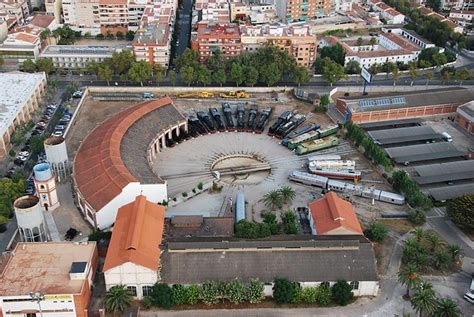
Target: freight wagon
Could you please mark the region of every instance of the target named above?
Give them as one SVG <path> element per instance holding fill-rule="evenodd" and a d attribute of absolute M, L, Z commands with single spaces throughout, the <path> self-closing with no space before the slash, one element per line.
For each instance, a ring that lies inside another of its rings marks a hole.
<path fill-rule="evenodd" d="M 296 149 L 296 154 L 300 155 L 332 147 L 337 146 L 339 143 L 339 139 L 336 137 L 327 137 L 329 138 L 317 139 L 312 141 L 301 143 Z"/>

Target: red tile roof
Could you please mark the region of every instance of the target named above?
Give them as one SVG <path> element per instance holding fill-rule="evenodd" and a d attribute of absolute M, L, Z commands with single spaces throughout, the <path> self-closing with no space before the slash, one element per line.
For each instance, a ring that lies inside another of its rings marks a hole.
<path fill-rule="evenodd" d="M 54 20 L 55 19 L 54 16 L 44 15 L 35 15 L 31 21 L 31 24 L 43 28 L 47 29 Z"/>
<path fill-rule="evenodd" d="M 363 234 L 363 232 L 356 214 L 351 203 L 340 198 L 333 192 L 329 192 L 324 197 L 309 203 L 310 210 L 316 231 L 316 235 L 333 234 Z"/>
<path fill-rule="evenodd" d="M 162 238 L 164 223 L 165 207 L 147 201 L 145 196 L 141 195 L 136 197 L 135 201 L 123 206 L 119 208 L 110 243 L 106 257 L 103 270 L 104 272 L 125 263 L 130 262 L 150 269 L 154 271 L 158 271 L 160 264 L 160 247 Z"/>
<path fill-rule="evenodd" d="M 82 143 L 78 150 L 74 162 L 74 178 L 76 186 L 90 206 L 97 212 L 101 209 L 114 198 L 121 193 L 123 188 L 132 182 L 139 182 L 137 178 L 133 176 L 124 164 L 121 155 L 120 148 L 122 139 L 129 127 L 146 114 L 151 112 L 158 108 L 173 103 L 170 97 L 163 98 L 141 103 L 123 111 L 106 120 L 92 131 Z"/>

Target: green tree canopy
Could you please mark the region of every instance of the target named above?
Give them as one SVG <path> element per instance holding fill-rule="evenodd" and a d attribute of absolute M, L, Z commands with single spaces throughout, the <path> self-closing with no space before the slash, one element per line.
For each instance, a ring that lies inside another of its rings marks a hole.
<path fill-rule="evenodd" d="M 339 81 L 345 78 L 347 78 L 344 67 L 340 65 L 332 60 L 328 58 L 324 58 L 322 62 L 322 78 L 332 86 L 333 84 L 334 83 Z"/>
<path fill-rule="evenodd" d="M 472 230 L 474 229 L 474 195 L 464 195 L 466 196 L 459 197 L 448 201 L 447 208 L 447 213 L 454 223 L 460 227 Z"/>
<path fill-rule="evenodd" d="M 171 308 L 173 304 L 173 299 L 172 295 L 173 293 L 172 289 L 169 285 L 161 283 L 156 283 L 152 288 L 151 297 L 154 304 L 159 307 L 167 309 Z"/>
<path fill-rule="evenodd" d="M 343 280 L 339 280 L 333 285 L 331 289 L 332 295 L 332 300 L 336 303 L 343 306 L 347 305 L 352 299 L 353 297 L 352 288 L 350 284 Z"/>
<path fill-rule="evenodd" d="M 278 278 L 274 280 L 273 293 L 273 299 L 274 299 L 276 303 L 281 304 L 291 303 L 293 298 L 293 283 L 286 279 L 282 278 Z"/>
<path fill-rule="evenodd" d="M 142 87 L 143 86 L 143 82 L 148 80 L 151 78 L 152 72 L 152 67 L 148 62 L 144 61 L 140 61 L 132 63 L 131 67 L 128 72 L 128 75 L 131 80 L 136 83 L 140 83 Z"/>
<path fill-rule="evenodd" d="M 41 58 L 36 61 L 36 67 L 38 71 L 45 72 L 46 74 L 50 74 L 55 70 L 52 59 L 48 58 Z"/>
<path fill-rule="evenodd" d="M 114 52 L 112 56 L 111 65 L 112 66 L 115 73 L 120 75 L 125 74 L 127 74 L 130 69 L 135 61 L 135 56 L 132 50 L 123 50 L 119 52 Z"/>
<path fill-rule="evenodd" d="M 180 71 L 181 77 L 182 81 L 188 84 L 188 87 L 194 81 L 196 77 L 195 70 L 192 66 L 185 66 L 181 68 L 181 73 Z"/>
<path fill-rule="evenodd" d="M 37 67 L 34 61 L 28 58 L 28 59 L 23 62 L 20 68 L 25 72 L 32 73 L 36 71 L 37 71 Z"/>
<path fill-rule="evenodd" d="M 107 292 L 105 298 L 105 308 L 107 312 L 111 312 L 115 313 L 118 312 L 122 312 L 131 305 L 133 298 L 132 293 L 123 285 L 117 285 L 110 288 Z"/>

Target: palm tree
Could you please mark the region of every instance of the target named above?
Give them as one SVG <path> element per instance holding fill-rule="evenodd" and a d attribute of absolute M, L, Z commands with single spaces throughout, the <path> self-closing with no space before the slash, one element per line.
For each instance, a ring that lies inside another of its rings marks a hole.
<path fill-rule="evenodd" d="M 264 203 L 266 207 L 273 209 L 280 208 L 282 207 L 282 197 L 280 191 L 276 190 L 273 190 L 264 195 L 263 200 Z"/>
<path fill-rule="evenodd" d="M 431 245 L 431 251 L 434 252 L 439 245 L 440 247 L 441 242 L 440 238 L 435 234 L 433 233 L 431 233 L 427 235 L 426 238 L 430 243 Z"/>
<path fill-rule="evenodd" d="M 458 245 L 449 245 L 448 247 L 448 251 L 450 254 L 453 261 L 453 262 L 457 262 L 462 258 L 464 254 L 462 248 Z"/>
<path fill-rule="evenodd" d="M 403 285 L 407 287 L 407 290 L 405 296 L 404 294 L 405 299 L 410 297 L 410 288 L 413 288 L 419 284 L 420 280 L 419 269 L 417 265 L 410 263 L 404 267 L 399 271 L 398 276 L 398 281 Z"/>
<path fill-rule="evenodd" d="M 130 290 L 127 289 L 125 285 L 117 285 L 112 287 L 107 291 L 105 301 L 105 308 L 107 312 L 111 312 L 115 314 L 117 312 L 123 312 L 126 308 L 130 306 L 133 299 L 133 296 Z"/>
<path fill-rule="evenodd" d="M 452 263 L 452 259 L 451 256 L 448 251 L 444 250 L 440 250 L 439 252 L 435 254 L 435 267 L 443 271 L 445 271 L 449 269 Z"/>
<path fill-rule="evenodd" d="M 416 293 L 411 297 L 411 301 L 412 307 L 419 315 L 421 317 L 423 313 L 432 314 L 434 313 L 438 306 L 437 298 L 434 291 L 432 287 L 428 287 L 429 283 L 424 283 L 426 286 L 422 288 L 421 286 Z"/>
<path fill-rule="evenodd" d="M 415 236 L 417 241 L 420 242 L 423 237 L 425 236 L 425 232 L 423 228 L 419 227 L 417 227 L 413 232 L 414 236 Z"/>
<path fill-rule="evenodd" d="M 439 299 L 438 301 L 438 305 L 433 315 L 435 317 L 461 317 L 462 313 L 459 308 L 457 304 L 452 300 L 448 298 L 443 298 L 445 299 Z"/>
<path fill-rule="evenodd" d="M 279 191 L 283 204 L 291 203 L 295 197 L 296 196 L 296 192 L 289 186 L 284 186 L 279 189 Z"/>

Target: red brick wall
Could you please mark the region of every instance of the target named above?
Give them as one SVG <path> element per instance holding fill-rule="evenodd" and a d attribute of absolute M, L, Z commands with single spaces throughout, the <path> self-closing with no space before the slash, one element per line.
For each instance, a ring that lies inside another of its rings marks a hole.
<path fill-rule="evenodd" d="M 457 112 L 455 121 L 457 122 L 459 126 L 471 133 L 474 133 L 474 122 L 469 121 L 469 120 L 458 113 Z"/>
<path fill-rule="evenodd" d="M 91 293 L 91 286 L 87 278 L 86 279 L 81 294 L 77 294 L 73 295 L 76 312 L 76 317 L 88 317 L 88 306 L 90 301 Z M 94 280 L 98 265 L 99 258 L 97 248 L 95 248 L 93 256 L 91 262 L 92 280 Z"/>

